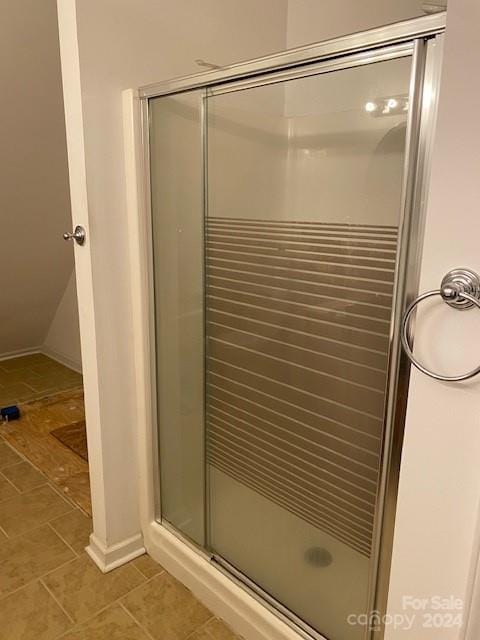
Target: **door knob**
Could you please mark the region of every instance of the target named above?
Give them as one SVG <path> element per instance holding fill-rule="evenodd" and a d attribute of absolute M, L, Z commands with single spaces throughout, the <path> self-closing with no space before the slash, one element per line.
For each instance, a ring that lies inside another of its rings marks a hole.
<path fill-rule="evenodd" d="M 85 229 L 81 225 L 77 225 L 73 232 L 67 232 L 63 234 L 63 238 L 67 241 L 73 239 L 78 245 L 83 245 L 85 241 L 86 235 Z"/>

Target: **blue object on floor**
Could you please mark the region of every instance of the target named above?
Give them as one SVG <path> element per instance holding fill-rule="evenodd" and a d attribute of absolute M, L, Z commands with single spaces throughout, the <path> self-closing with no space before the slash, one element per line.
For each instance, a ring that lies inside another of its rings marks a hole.
<path fill-rule="evenodd" d="M 7 421 L 16 420 L 20 418 L 20 412 L 18 407 L 14 405 L 12 406 L 5 407 L 0 410 L 0 413 L 2 418 Z"/>

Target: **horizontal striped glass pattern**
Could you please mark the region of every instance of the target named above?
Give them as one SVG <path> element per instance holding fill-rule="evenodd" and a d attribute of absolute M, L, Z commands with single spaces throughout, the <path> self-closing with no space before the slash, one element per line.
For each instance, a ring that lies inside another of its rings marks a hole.
<path fill-rule="evenodd" d="M 292 221 L 208 217 L 206 233 L 207 427 L 207 457 L 213 466 L 364 555 L 370 556 L 382 437 L 391 305 L 397 242 L 397 227 Z"/>

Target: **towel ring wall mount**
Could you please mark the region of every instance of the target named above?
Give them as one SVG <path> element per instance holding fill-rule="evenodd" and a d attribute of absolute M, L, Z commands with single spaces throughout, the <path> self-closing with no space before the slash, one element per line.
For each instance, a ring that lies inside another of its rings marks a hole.
<path fill-rule="evenodd" d="M 410 322 L 412 315 L 418 304 L 424 300 L 438 295 L 450 306 L 458 310 L 467 310 L 473 307 L 480 309 L 480 278 L 477 273 L 467 268 L 456 268 L 448 272 L 443 278 L 439 289 L 428 291 L 418 296 L 406 309 L 403 319 L 401 335 L 401 340 L 404 351 L 413 365 L 422 372 L 430 377 L 438 380 L 452 382 L 466 380 L 471 378 L 480 373 L 480 365 L 474 369 L 464 374 L 453 376 L 447 376 L 433 372 L 426 368 L 413 354 L 409 336 L 410 330 Z"/>

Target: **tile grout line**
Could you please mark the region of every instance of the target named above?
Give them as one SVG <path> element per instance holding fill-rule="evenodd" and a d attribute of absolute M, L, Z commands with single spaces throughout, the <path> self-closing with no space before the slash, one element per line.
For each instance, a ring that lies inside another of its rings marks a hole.
<path fill-rule="evenodd" d="M 11 591 L 0 596 L 0 604 L 4 600 L 36 582 L 42 580 L 58 569 L 62 568 L 77 559 L 77 556 L 62 563 L 53 569 L 29 580 L 22 585 Z"/>
<path fill-rule="evenodd" d="M 63 514 L 59 516 L 57 516 L 47 522 L 52 523 L 59 519 L 63 517 L 68 514 Z M 75 511 L 81 511 L 83 514 L 83 510 L 77 505 L 75 505 L 75 507 L 72 512 Z M 91 520 L 91 516 L 86 516 L 88 517 L 86 518 Z"/>
<path fill-rule="evenodd" d="M 36 524 L 26 531 L 17 534 L 12 536 L 7 534 L 0 524 L 0 531 L 3 531 L 7 537 L 9 541 L 14 541 L 21 537 L 25 536 L 39 528 L 46 526 L 55 521 L 66 516 L 73 512 L 73 511 L 66 512 L 60 515 L 55 517 L 54 519 L 39 523 Z M 36 487 L 37 489 L 41 487 Z M 57 533 L 55 529 L 55 533 Z"/>
<path fill-rule="evenodd" d="M 27 459 L 22 452 L 17 449 L 7 440 L 6 441 L 5 436 L 3 439 L 6 446 L 18 456 L 21 458 L 21 462 L 28 461 Z M 7 468 L 14 465 L 20 463 L 13 463 L 13 464 L 2 467 L 2 469 Z"/>
<path fill-rule="evenodd" d="M 34 526 L 28 530 L 14 536 L 8 536 L 8 540 L 3 542 L 16 542 L 19 538 L 23 538 L 36 531 L 42 528 L 46 527 L 50 527 L 50 521 L 46 521 L 48 522 L 43 522 Z M 55 534 L 68 546 L 71 546 L 66 543 L 58 532 L 52 527 L 51 527 Z M 69 514 L 64 514 L 58 517 L 61 518 Z M 42 576 L 47 574 L 41 574 Z"/>
<path fill-rule="evenodd" d="M 65 505 L 69 507 L 69 510 L 43 522 L 37 523 L 26 531 L 10 536 L 0 523 L 0 531 L 5 535 L 8 540 L 13 540 L 24 535 L 33 530 L 63 517 L 76 510 L 79 510 L 89 518 L 91 517 L 87 514 L 69 499 L 64 496 L 53 483 L 47 480 L 44 484 L 33 487 L 24 492 L 20 492 L 14 487 L 18 494 L 0 502 L 1 505 L 11 500 L 15 500 L 21 497 L 26 496 L 44 487 L 49 487 L 58 497 L 62 499 Z M 63 542 L 65 542 L 70 549 L 72 547 L 59 535 Z M 58 535 L 58 532 L 52 527 L 52 528 Z"/>
<path fill-rule="evenodd" d="M 75 550 L 59 532 L 51 525 L 51 521 L 50 521 L 46 523 L 46 526 L 50 528 L 67 547 L 68 548 L 73 552 L 76 557 L 79 557 L 80 553 L 79 555 Z"/>
<path fill-rule="evenodd" d="M 54 594 L 45 583 L 41 577 L 39 580 L 40 584 L 44 587 L 50 596 L 63 612 L 67 617 L 70 622 L 71 622 L 73 627 L 77 624 L 76 622 L 71 616 L 68 612 L 63 606 Z"/>
<path fill-rule="evenodd" d="M 40 579 L 44 580 L 43 579 L 48 577 L 53 573 L 59 569 L 64 567 L 77 561 L 81 556 L 79 556 L 75 555 L 75 557 L 70 559 L 69 560 L 46 572 L 42 574 L 41 573 Z"/>
<path fill-rule="evenodd" d="M 121 596 L 112 602 L 112 605 L 114 602 L 118 602 L 140 588 L 147 584 L 151 582 L 156 578 L 164 573 L 166 573 L 164 569 L 161 572 L 150 578 L 146 578 L 142 573 L 142 578 L 143 576 L 144 580 L 142 583 L 131 589 L 125 594 Z M 126 564 L 122 566 L 129 566 L 130 562 Z"/>
<path fill-rule="evenodd" d="M 69 496 L 62 492 L 60 487 L 44 473 L 33 463 L 29 459 L 24 460 L 29 464 L 45 478 L 45 483 L 36 487 L 33 487 L 24 492 L 20 492 L 20 496 L 26 494 L 33 490 L 42 486 L 48 485 L 58 496 L 64 500 L 67 504 L 75 509 L 80 508 L 88 517 L 92 517 L 80 507 L 81 506 L 72 500 Z"/>
<path fill-rule="evenodd" d="M 53 482 L 53 481 L 49 479 L 48 481 L 49 485 L 56 494 L 60 497 L 70 506 L 76 508 L 78 505 L 75 503 L 73 501 L 70 497 L 60 490 L 60 487 Z"/>
<path fill-rule="evenodd" d="M 205 629 L 210 622 L 216 617 L 212 614 L 210 618 L 208 620 L 198 627 L 184 639 L 188 640 L 193 637 L 194 634 Z M 206 629 L 206 633 L 211 637 L 211 634 Z M 196 598 L 198 602 L 204 606 L 200 601 Z"/>
<path fill-rule="evenodd" d="M 8 467 L 3 467 L 0 471 L 0 476 L 17 491 L 18 494 L 21 494 L 20 490 L 16 487 L 10 479 L 3 474 L 3 470 L 6 469 L 10 468 L 10 466 Z M 24 464 L 21 462 L 17 464 Z M 4 502 L 4 500 L 0 501 L 0 502 Z M 10 465 L 13 466 L 18 466 L 16 465 Z"/>
<path fill-rule="evenodd" d="M 69 504 L 75 508 L 80 508 L 84 514 L 91 518 L 91 514 L 86 512 L 82 507 L 62 491 L 59 485 L 58 485 L 45 473 L 34 463 L 23 455 L 23 454 L 13 447 L 13 445 L 8 445 L 17 453 L 24 458 L 24 460 L 28 463 L 46 479 L 46 483 L 63 499 Z M 87 467 L 87 473 L 89 473 L 88 463 L 86 463 Z M 79 471 L 76 473 L 80 473 L 83 471 Z M 71 473 L 68 477 L 72 477 Z"/>
<path fill-rule="evenodd" d="M 119 605 L 122 609 L 128 616 L 146 635 L 150 640 L 156 640 L 153 636 L 135 617 L 127 608 L 122 602 L 118 602 Z"/>
<path fill-rule="evenodd" d="M 91 518 L 91 513 L 89 512 L 77 502 L 61 491 L 61 487 L 58 485 L 19 449 L 18 449 L 11 443 L 2 436 L 5 441 L 5 444 L 19 456 L 21 460 L 29 464 L 46 479 L 46 483 L 65 501 L 74 508 L 79 508 L 86 516 Z M 77 385 L 71 389 L 64 389 L 60 390 L 55 393 L 44 396 L 44 399 L 55 398 L 60 402 L 68 399 L 68 394 L 74 392 L 83 392 L 83 385 L 79 386 Z M 86 463 L 86 472 L 88 473 L 89 470 L 88 463 Z M 29 493 L 27 491 L 23 493 Z"/>
<path fill-rule="evenodd" d="M 138 589 L 139 589 L 149 583 L 155 578 L 166 572 L 163 568 L 162 571 L 151 578 L 145 579 L 142 583 L 138 585 L 104 606 L 87 618 L 81 622 L 77 623 L 74 629 L 81 625 L 85 625 L 92 621 L 95 618 L 114 605 L 118 604 L 118 605 L 123 607 L 121 600 L 125 598 Z M 69 630 L 61 635 L 58 640 L 62 637 L 68 633 L 73 630 Z M 129 563 L 123 566 L 129 566 Z M 134 618 L 134 619 L 136 623 L 136 619 Z"/>
<path fill-rule="evenodd" d="M 55 379 L 62 380 L 65 376 L 63 369 L 67 370 L 69 374 L 82 375 L 67 366 L 57 362 L 45 355 L 46 360 L 52 362 L 46 362 L 39 365 L 35 364 L 32 366 L 53 366 L 55 372 L 50 369 L 38 371 L 30 365 L 16 367 L 9 369 L 0 366 L 0 372 L 8 377 L 14 375 L 19 377 L 19 379 L 2 386 L 7 388 L 19 384 L 26 388 L 30 393 L 26 396 L 18 396 L 12 394 L 13 398 L 8 399 L 8 404 L 16 404 L 20 405 L 25 404 L 53 396 L 61 396 L 62 394 L 72 390 L 83 389 L 83 384 L 79 385 L 78 378 L 74 381 L 68 382 L 66 387 L 58 386 L 59 382 L 54 383 Z M 41 381 L 47 381 L 55 385 L 46 389 L 40 390 L 32 385 Z M 32 381 L 25 381 L 25 377 L 31 377 L 39 379 Z M 16 357 L 20 359 L 24 356 L 20 355 Z"/>
<path fill-rule="evenodd" d="M 81 510 L 82 514 L 91 520 L 92 520 L 92 514 L 86 511 L 85 510 L 81 505 L 77 504 L 75 504 L 76 507 L 80 512 Z"/>
<path fill-rule="evenodd" d="M 157 574 L 148 579 L 143 584 L 139 585 L 120 598 L 112 604 L 117 603 L 122 607 L 137 624 L 147 635 L 150 638 L 155 639 L 135 616 L 126 606 L 122 601 L 138 589 L 149 583 L 162 574 L 170 575 L 164 568 Z M 193 635 L 208 625 L 215 617 L 212 613 L 209 618 L 185 637 L 185 640 L 191 639 Z M 187 589 L 194 599 L 203 606 L 211 613 L 209 609 L 188 589 Z"/>
<path fill-rule="evenodd" d="M 31 491 L 50 485 L 47 479 L 45 479 L 45 481 L 41 484 L 35 485 L 23 491 L 17 490 L 19 491 L 19 495 L 21 496 L 25 495 Z"/>
<path fill-rule="evenodd" d="M 132 566 L 141 576 L 143 578 L 148 581 L 148 577 L 133 563 L 136 558 L 132 561 L 131 560 Z M 141 557 L 143 556 L 138 556 Z M 128 562 L 127 564 L 129 564 Z M 157 573 L 156 575 L 158 575 Z M 153 577 L 155 577 L 154 575 Z"/>
<path fill-rule="evenodd" d="M 42 522 L 39 522 L 25 531 L 18 533 L 14 536 L 7 536 L 10 538 L 15 538 L 25 533 L 42 525 L 47 524 L 52 520 L 68 514 L 69 513 L 74 510 L 74 509 L 70 503 L 64 499 L 65 505 L 71 509 L 68 511 L 66 511 L 58 516 L 46 520 Z M 17 500 L 18 498 L 28 496 L 28 495 L 45 487 L 49 487 L 53 490 L 54 489 L 49 482 L 44 484 L 30 489 L 29 490 L 7 499 L 0 504 L 1 505 L 13 500 Z M 0 524 L 0 529 L 6 533 L 6 532 Z M 63 497 L 56 492 L 55 492 L 59 497 Z"/>
<path fill-rule="evenodd" d="M 23 384 L 30 390 L 34 393 L 38 392 L 29 384 L 27 382 L 21 381 L 22 385 Z"/>
<path fill-rule="evenodd" d="M 49 484 L 48 479 L 42 473 L 43 482 L 30 487 L 22 491 L 7 477 L 0 471 L 0 473 L 16 490 L 19 495 L 24 495 L 34 490 Z M 5 469 L 12 468 L 10 467 L 5 467 L 2 471 Z M 22 462 L 18 464 L 25 464 Z M 0 503 L 5 501 L 3 499 Z M 11 499 L 10 497 L 5 500 Z M 11 466 L 17 466 L 16 464 Z M 15 498 L 18 496 L 14 496 Z M 26 462 L 29 464 L 31 463 Z"/>
<path fill-rule="evenodd" d="M 27 463 L 31 465 L 35 470 L 41 474 L 48 480 L 45 475 L 34 463 L 30 461 L 22 451 L 18 449 L 13 445 L 4 437 L 4 441 L 7 446 L 16 454 L 21 458 L 21 462 L 12 464 L 2 468 L 2 470 L 17 465 L 15 464 Z"/>
<path fill-rule="evenodd" d="M 9 596 L 14 594 L 38 580 L 42 581 L 56 571 L 76 561 L 85 555 L 90 562 L 95 563 L 85 554 L 77 554 L 73 548 L 62 538 L 54 528 L 50 526 L 50 521 L 39 525 L 27 531 L 12 538 L 8 538 L 8 542 L 16 540 L 42 527 L 48 526 L 66 545 L 74 553 L 74 557 L 45 572 L 35 577 L 9 592 L 0 596 L 0 602 Z M 120 596 L 88 618 L 87 621 L 91 619 L 113 604 L 120 603 L 120 600 L 136 590 L 150 582 L 155 578 L 165 573 L 164 569 L 150 578 L 148 578 L 143 574 L 132 564 L 130 565 L 143 577 L 143 582 L 130 590 L 126 593 Z M 128 563 L 124 566 L 127 566 L 131 563 Z M 99 572 L 100 570 L 96 567 Z"/>
<path fill-rule="evenodd" d="M 17 455 L 22 456 L 24 459 L 19 462 L 17 462 L 13 463 L 1 468 L 0 470 L 2 473 L 5 469 L 9 469 L 13 467 L 18 466 L 25 463 L 26 462 L 32 466 L 36 470 L 43 475 L 45 475 L 33 464 L 35 463 L 30 462 L 25 456 L 6 441 L 6 444 L 10 446 L 14 451 Z"/>

